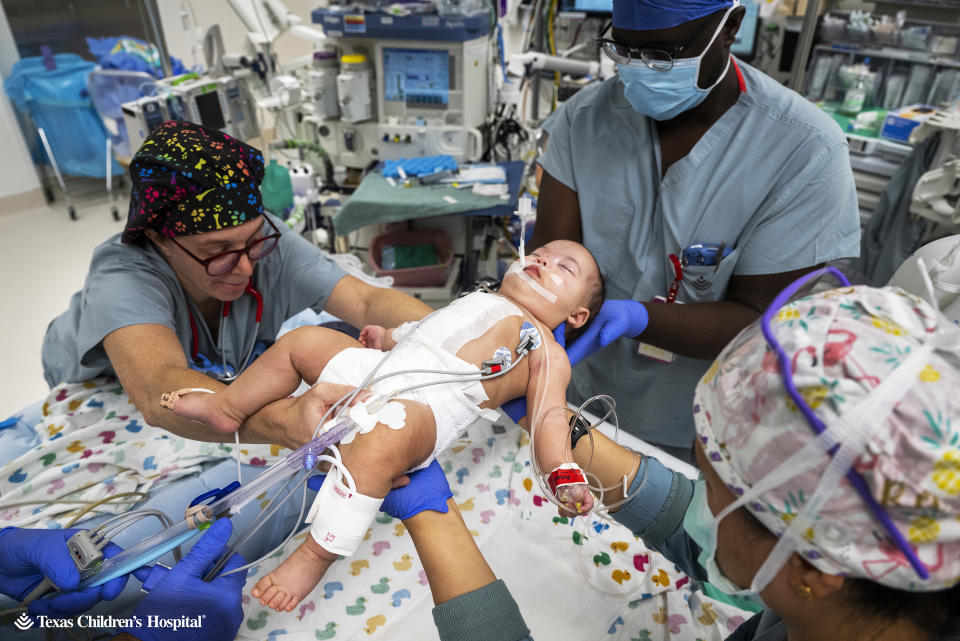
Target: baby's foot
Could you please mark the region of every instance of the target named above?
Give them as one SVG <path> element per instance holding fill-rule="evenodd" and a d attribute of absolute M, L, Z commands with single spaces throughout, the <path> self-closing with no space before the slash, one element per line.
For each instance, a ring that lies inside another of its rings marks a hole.
<path fill-rule="evenodd" d="M 592 508 L 594 504 L 594 498 L 587 485 L 581 484 L 574 484 L 561 487 L 558 492 L 557 497 L 560 502 L 564 504 L 565 508 L 559 508 L 560 516 L 567 516 L 564 511 L 570 512 L 575 515 L 588 513 Z"/>
<path fill-rule="evenodd" d="M 228 433 L 236 431 L 242 422 L 243 417 L 232 416 L 218 394 L 202 388 L 186 388 L 161 395 L 160 406 L 169 409 L 179 416 L 202 423 L 219 432 Z"/>
<path fill-rule="evenodd" d="M 259 599 L 261 604 L 280 612 L 293 610 L 299 602 L 313 590 L 337 555 L 323 549 L 308 535 L 303 543 L 276 569 L 258 581 L 251 591 L 252 596 Z"/>

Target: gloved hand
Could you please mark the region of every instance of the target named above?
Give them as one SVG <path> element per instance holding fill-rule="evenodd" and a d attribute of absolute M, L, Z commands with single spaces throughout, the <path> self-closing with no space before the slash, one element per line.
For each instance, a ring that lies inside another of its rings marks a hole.
<path fill-rule="evenodd" d="M 185 557 L 169 571 L 159 566 L 138 569 L 134 573 L 150 590 L 134 610 L 132 620 L 143 622 L 141 627 L 130 627 L 121 629 L 143 641 L 189 640 L 194 641 L 228 641 L 234 639 L 243 619 L 241 593 L 246 580 L 246 570 L 205 582 L 201 579 L 223 550 L 233 530 L 230 519 L 219 519 L 213 523 Z M 151 616 L 173 619 L 203 615 L 200 628 L 180 628 L 146 627 L 146 621 Z M 246 564 L 243 557 L 236 553 L 225 564 L 222 574 Z"/>
<path fill-rule="evenodd" d="M 501 409 L 517 424 L 526 414 L 526 397 L 519 397 L 502 404 Z M 566 322 L 559 325 L 553 332 L 554 338 L 561 347 L 565 347 Z M 571 360 L 571 366 L 576 362 Z"/>
<path fill-rule="evenodd" d="M 424 510 L 432 510 L 444 513 L 448 511 L 446 502 L 452 495 L 447 479 L 439 463 L 435 459 L 428 467 L 408 474 L 409 483 L 402 487 L 392 489 L 385 498 L 381 506 L 381 511 L 397 519 L 404 520 Z M 327 475 L 316 475 L 308 479 L 308 488 L 318 491 Z"/>
<path fill-rule="evenodd" d="M 443 513 L 448 511 L 447 501 L 452 495 L 448 481 L 442 467 L 435 459 L 428 467 L 408 474 L 410 481 L 406 486 L 394 489 L 389 492 L 381 506 L 381 511 L 402 521 L 407 519 L 424 510 L 431 510 Z"/>
<path fill-rule="evenodd" d="M 7 527 L 0 531 L 0 592 L 19 601 L 26 597 L 46 575 L 61 590 L 72 590 L 79 584 L 80 575 L 66 545 L 66 541 L 76 533 L 79 529 L 42 530 Z M 88 610 L 101 600 L 114 600 L 122 591 L 126 583 L 126 577 L 118 577 L 100 586 L 75 592 L 68 592 L 44 599 L 37 599 L 29 604 L 28 613 L 36 615 L 42 614 L 54 618 L 62 618 L 74 616 Z M 102 550 L 107 559 L 122 551 L 117 545 L 109 544 Z"/>
<path fill-rule="evenodd" d="M 604 302 L 598 314 L 579 338 L 567 350 L 568 357 L 572 365 L 622 336 L 637 337 L 646 329 L 648 322 L 648 312 L 643 303 L 631 300 L 612 299 Z"/>

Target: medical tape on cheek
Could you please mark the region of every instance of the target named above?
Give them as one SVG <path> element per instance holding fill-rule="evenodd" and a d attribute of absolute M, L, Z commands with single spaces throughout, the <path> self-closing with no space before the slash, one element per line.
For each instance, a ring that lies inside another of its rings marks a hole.
<path fill-rule="evenodd" d="M 366 496 L 350 490 L 337 476 L 336 472 L 332 471 L 326 477 L 315 499 L 307 518 L 306 522 L 311 524 L 310 533 L 316 543 L 331 553 L 347 556 L 354 554 L 363 540 L 374 519 L 380 511 L 380 507 L 384 499 Z"/>
<path fill-rule="evenodd" d="M 549 302 L 554 304 L 557 300 L 557 295 L 549 291 L 530 277 L 519 265 L 516 261 L 506 271 L 504 278 L 512 275 L 516 275 L 535 291 Z"/>

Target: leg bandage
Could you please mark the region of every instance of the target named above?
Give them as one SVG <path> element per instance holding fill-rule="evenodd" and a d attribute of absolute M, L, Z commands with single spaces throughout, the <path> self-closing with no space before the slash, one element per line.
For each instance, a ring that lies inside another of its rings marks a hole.
<path fill-rule="evenodd" d="M 338 478 L 336 471 L 332 470 L 324 480 L 307 517 L 306 522 L 311 523 L 310 532 L 314 540 L 323 548 L 335 554 L 349 556 L 355 553 L 379 510 L 384 499 L 366 496 L 352 491 Z"/>
<path fill-rule="evenodd" d="M 554 495 L 557 496 L 559 489 L 567 485 L 586 484 L 587 480 L 581 468 L 575 463 L 563 463 L 552 471 L 547 476 L 547 483 Z"/>

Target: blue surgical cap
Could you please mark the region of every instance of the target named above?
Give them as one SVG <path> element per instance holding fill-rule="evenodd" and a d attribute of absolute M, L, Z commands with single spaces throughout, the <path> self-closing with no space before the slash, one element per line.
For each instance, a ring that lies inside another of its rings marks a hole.
<path fill-rule="evenodd" d="M 729 7 L 733 4 L 733 0 L 613 0 L 613 26 L 620 29 L 633 30 L 653 30 L 669 28 L 698 19 Z"/>

